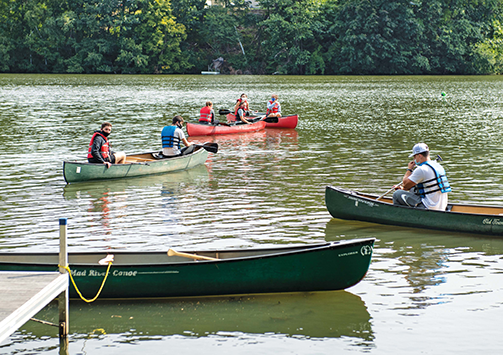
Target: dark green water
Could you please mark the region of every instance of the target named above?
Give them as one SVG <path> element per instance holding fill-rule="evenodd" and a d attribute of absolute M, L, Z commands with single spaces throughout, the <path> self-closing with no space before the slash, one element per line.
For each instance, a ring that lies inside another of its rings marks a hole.
<path fill-rule="evenodd" d="M 161 352 L 194 353 L 202 348 L 208 353 L 288 353 L 321 354 L 340 352 L 384 354 L 497 353 L 503 345 L 499 329 L 503 303 L 503 239 L 392 227 L 331 219 L 324 205 L 324 188 L 328 184 L 380 194 L 402 179 L 411 147 L 420 140 L 429 144 L 433 154 L 441 154 L 453 189 L 450 201 L 503 205 L 503 77 L 363 77 L 197 76 L 0 75 L 0 250 L 35 251 L 58 250 L 58 218 L 68 218 L 70 251 L 114 249 L 141 250 L 247 247 L 373 237 L 378 238 L 369 274 L 360 284 L 344 292 L 227 299 L 183 300 L 118 304 L 103 301 L 89 306 L 78 301 L 71 304 L 70 354 L 126 354 Z M 62 161 L 84 158 L 92 131 L 104 120 L 113 122 L 112 148 L 132 153 L 160 148 L 160 129 L 176 114 L 192 119 L 208 99 L 218 108 L 231 108 L 242 91 L 248 94 L 251 108 L 263 111 L 270 94 L 278 93 L 283 112 L 300 114 L 297 130 L 268 130 L 251 134 L 193 138 L 197 142 L 219 142 L 220 153 L 211 155 L 205 166 L 179 173 L 115 181 L 65 185 L 62 175 Z M 57 353 L 59 344 L 53 329 L 30 322 L 0 346 L 0 353 Z M 57 315 L 53 306 L 39 316 L 49 320 Z"/>

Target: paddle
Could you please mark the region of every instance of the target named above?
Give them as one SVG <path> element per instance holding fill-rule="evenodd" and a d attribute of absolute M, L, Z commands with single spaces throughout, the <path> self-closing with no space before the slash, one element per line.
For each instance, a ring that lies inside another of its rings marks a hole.
<path fill-rule="evenodd" d="M 377 198 L 376 201 L 380 199 L 385 196 L 392 191 L 395 190 L 403 184 L 403 181 L 396 185 L 394 186 L 382 195 Z M 444 161 L 443 160 L 440 155 L 437 155 L 436 159 L 434 159 L 438 162 Z"/>
<path fill-rule="evenodd" d="M 263 120 L 266 121 L 268 123 L 278 123 L 279 119 L 278 117 L 267 117 Z"/>
<path fill-rule="evenodd" d="M 267 122 L 268 123 L 278 123 L 278 117 L 267 117 L 265 113 L 258 113 L 258 112 L 254 114 L 256 114 L 259 116 L 263 116 L 258 119 L 254 119 L 254 121 L 258 121 L 263 120 Z M 221 109 L 218 111 L 220 115 L 225 115 L 234 113 L 227 109 Z M 230 125 L 226 124 L 220 123 L 220 124 L 229 126 Z"/>
<path fill-rule="evenodd" d="M 208 257 L 197 255 L 180 252 L 178 252 L 172 249 L 169 249 L 167 253 L 168 256 L 177 256 L 194 259 L 195 260 L 218 260 L 220 259 Z"/>
<path fill-rule="evenodd" d="M 221 109 L 217 112 L 221 115 L 226 115 L 232 113 L 234 113 L 228 109 Z"/>
<path fill-rule="evenodd" d="M 205 149 L 207 151 L 213 153 L 217 153 L 218 151 L 218 143 L 213 143 L 207 142 L 203 144 L 195 144 L 196 147 L 201 147 Z"/>
<path fill-rule="evenodd" d="M 397 185 L 394 186 L 382 195 L 377 198 L 376 200 L 378 200 L 390 193 L 391 191 L 395 190 L 403 184 L 403 181 L 401 182 Z"/>
<path fill-rule="evenodd" d="M 221 115 L 234 114 L 234 111 L 232 111 L 228 109 L 221 109 L 217 112 Z M 265 113 L 260 113 L 257 111 L 258 112 L 249 111 L 250 116 L 262 116 L 267 114 Z"/>
<path fill-rule="evenodd" d="M 230 126 L 231 126 L 230 124 L 222 122 L 216 121 L 218 122 L 214 125 Z M 200 123 L 198 119 L 196 118 L 192 119 L 197 122 L 195 123 Z"/>

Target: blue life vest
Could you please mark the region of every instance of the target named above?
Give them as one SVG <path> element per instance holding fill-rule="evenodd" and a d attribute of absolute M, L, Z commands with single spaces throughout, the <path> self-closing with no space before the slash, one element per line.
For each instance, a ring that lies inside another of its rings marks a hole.
<path fill-rule="evenodd" d="M 162 147 L 165 148 L 171 148 L 177 145 L 179 149 L 180 147 L 180 140 L 179 138 L 174 136 L 175 131 L 177 127 L 175 126 L 165 126 L 162 131 L 161 135 L 162 141 Z"/>
<path fill-rule="evenodd" d="M 428 180 L 418 184 L 417 185 L 418 194 L 423 198 L 428 194 L 433 193 L 439 191 L 443 193 L 451 192 L 452 190 L 448 181 L 446 175 L 445 171 L 441 165 L 435 162 L 427 161 L 420 165 L 426 164 L 428 166 L 434 171 L 435 178 Z M 428 191 L 425 190 L 428 189 Z"/>

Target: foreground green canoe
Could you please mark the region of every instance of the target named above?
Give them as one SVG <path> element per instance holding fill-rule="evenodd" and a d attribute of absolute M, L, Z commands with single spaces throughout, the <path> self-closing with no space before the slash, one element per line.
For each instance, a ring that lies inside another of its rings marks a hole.
<path fill-rule="evenodd" d="M 336 290 L 345 289 L 358 283 L 365 275 L 368 270 L 373 249 L 374 239 L 368 239 L 276 248 L 216 251 L 186 252 L 217 260 L 196 260 L 178 255 L 170 256 L 165 252 L 113 252 L 114 258 L 105 285 L 99 298 L 136 298 L 204 296 Z M 95 296 L 106 274 L 107 266 L 97 263 L 112 252 L 99 253 L 69 253 L 69 264 L 74 280 L 85 298 L 91 298 Z M 38 253 L 0 253 L 0 271 L 54 271 L 58 269 L 58 254 Z M 77 298 L 74 287 L 70 286 L 70 297 Z"/>
<path fill-rule="evenodd" d="M 325 197 L 326 206 L 331 215 L 336 218 L 352 220 L 357 220 L 377 223 L 431 229 L 503 236 L 503 207 L 459 204 L 449 204 L 446 211 L 439 211 L 418 209 L 402 206 L 393 206 L 391 198 L 383 198 L 377 201 L 378 196 L 351 191 L 327 185 Z"/>
<path fill-rule="evenodd" d="M 207 150 L 202 147 L 197 147 L 193 154 L 163 159 L 155 159 L 154 157 L 156 152 L 151 152 L 138 154 L 128 155 L 126 160 L 126 164 L 113 164 L 108 170 L 105 164 L 96 164 L 84 162 L 77 162 L 65 161 L 63 164 L 63 172 L 66 183 L 71 183 L 94 180 L 113 179 L 171 172 L 188 169 L 204 163 L 208 156 Z"/>

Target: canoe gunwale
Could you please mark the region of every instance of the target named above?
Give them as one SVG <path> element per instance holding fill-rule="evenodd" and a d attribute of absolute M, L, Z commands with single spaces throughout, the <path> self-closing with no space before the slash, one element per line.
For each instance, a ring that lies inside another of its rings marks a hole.
<path fill-rule="evenodd" d="M 187 124 L 187 132 L 190 137 L 203 136 L 211 136 L 216 135 L 248 133 L 260 131 L 264 130 L 266 126 L 266 122 L 262 120 L 249 124 L 241 124 L 229 126 L 221 125 L 212 125 L 189 122 Z M 243 127 L 245 128 L 238 128 Z"/>
<path fill-rule="evenodd" d="M 293 114 L 291 115 L 287 115 L 278 117 L 278 122 L 276 123 L 268 122 L 265 119 L 266 123 L 266 128 L 278 128 L 291 129 L 295 129 L 298 123 L 298 114 Z M 236 121 L 235 120 L 235 116 L 232 112 L 226 115 L 228 119 Z M 263 116 L 258 116 L 252 115 L 254 116 L 247 116 L 250 118 L 254 118 L 261 117 Z"/>
<path fill-rule="evenodd" d="M 365 238 L 345 241 L 330 242 L 301 246 L 288 246 L 277 248 L 240 249 L 214 250 L 184 250 L 180 250 L 181 252 L 204 256 L 207 254 L 211 255 L 215 254 L 232 253 L 246 253 L 253 252 L 257 255 L 252 255 L 237 257 L 232 257 L 214 260 L 206 260 L 180 259 L 183 261 L 177 261 L 154 263 L 150 263 L 147 261 L 143 263 L 136 263 L 114 262 L 112 266 L 119 267 L 129 266 L 134 267 L 147 267 L 154 266 L 158 267 L 167 266 L 180 266 L 198 264 L 202 263 L 209 264 L 237 262 L 255 259 L 275 258 L 295 254 L 301 254 L 326 250 L 331 250 L 350 246 L 363 245 L 375 242 L 375 238 Z M 147 260 L 149 255 L 167 256 L 167 251 L 160 252 L 156 251 L 135 252 L 131 251 L 109 251 L 99 252 L 69 252 L 69 259 L 73 256 L 102 258 L 107 255 L 134 256 L 145 256 Z M 26 253 L 0 252 L 0 264 L 33 265 L 48 265 L 53 264 L 48 262 L 43 263 L 39 262 L 13 262 L 9 260 L 3 260 L 3 257 L 12 257 L 20 255 L 27 257 L 47 256 L 58 257 L 59 253 L 46 253 L 42 252 Z M 88 266 L 106 268 L 108 265 L 99 265 L 96 263 L 85 262 L 75 263 L 70 262 L 70 266 L 90 267 Z"/>
<path fill-rule="evenodd" d="M 157 159 L 153 157 L 151 161 L 149 161 L 153 163 L 163 161 L 168 161 L 187 158 L 197 153 L 204 148 L 201 147 L 196 147 L 193 154 L 191 154 L 167 157 L 161 159 Z M 91 163 L 84 161 L 75 161 L 65 160 L 62 162 L 66 164 L 81 165 L 85 165 L 100 166 L 104 164 L 100 163 Z M 126 155 L 126 162 L 128 157 L 136 157 L 138 156 L 159 153 L 159 150 L 155 151 L 152 151 L 140 153 L 132 153 Z M 128 163 L 127 162 L 123 164 L 116 164 L 123 166 L 143 164 L 143 163 L 134 162 Z"/>

